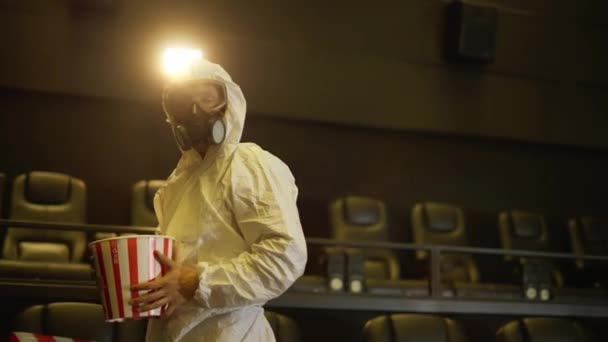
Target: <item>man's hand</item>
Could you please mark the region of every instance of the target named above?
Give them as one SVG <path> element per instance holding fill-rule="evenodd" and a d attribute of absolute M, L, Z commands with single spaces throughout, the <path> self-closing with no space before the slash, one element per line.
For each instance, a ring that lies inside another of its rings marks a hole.
<path fill-rule="evenodd" d="M 148 293 L 132 299 L 129 304 L 139 304 L 139 311 L 147 311 L 155 309 L 164 305 L 168 305 L 164 315 L 169 316 L 180 306 L 193 297 L 198 286 L 198 271 L 193 267 L 179 264 L 155 250 L 154 256 L 162 266 L 167 268 L 168 272 L 162 277 L 143 283 L 137 284 L 131 287 L 131 290 L 149 290 Z"/>

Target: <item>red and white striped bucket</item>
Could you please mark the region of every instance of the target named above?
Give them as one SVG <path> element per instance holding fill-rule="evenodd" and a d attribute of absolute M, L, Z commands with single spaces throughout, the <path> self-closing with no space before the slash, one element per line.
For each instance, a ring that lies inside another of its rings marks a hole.
<path fill-rule="evenodd" d="M 166 236 L 150 235 L 132 235 L 105 239 L 92 242 L 88 245 L 94 257 L 98 283 L 107 322 L 119 322 L 131 318 L 135 319 L 161 316 L 166 306 L 145 312 L 139 312 L 136 305 L 129 305 L 129 300 L 147 292 L 145 291 L 131 291 L 130 286 L 151 280 L 167 272 L 155 258 L 153 252 L 157 251 L 171 258 L 173 253 L 174 239 Z"/>

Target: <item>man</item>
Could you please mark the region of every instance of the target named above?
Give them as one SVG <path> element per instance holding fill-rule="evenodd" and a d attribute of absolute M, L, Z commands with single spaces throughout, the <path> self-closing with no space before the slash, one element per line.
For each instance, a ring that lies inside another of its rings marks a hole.
<path fill-rule="evenodd" d="M 183 155 L 165 185 L 155 196 L 154 205 L 159 222 L 159 233 L 177 238 L 179 249 L 174 261 L 157 253 L 157 260 L 169 270 L 166 275 L 150 282 L 135 285 L 133 289 L 144 290 L 145 294 L 132 301 L 144 312 L 167 304 L 167 309 L 162 319 L 150 320 L 148 326 L 147 341 L 275 341 L 273 333 L 263 314 L 262 304 L 284 292 L 303 272 L 307 258 L 307 251 L 296 205 L 298 191 L 289 168 L 276 157 L 252 143 L 239 143 L 245 121 L 246 103 L 240 88 L 220 66 L 204 60 L 193 63 L 185 77 L 168 85 L 163 92 L 163 107 Z"/>

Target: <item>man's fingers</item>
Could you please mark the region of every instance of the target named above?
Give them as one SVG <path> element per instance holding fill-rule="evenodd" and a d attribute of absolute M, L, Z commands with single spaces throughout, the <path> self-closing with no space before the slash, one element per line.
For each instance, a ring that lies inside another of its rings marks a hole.
<path fill-rule="evenodd" d="M 163 284 L 157 280 L 153 280 L 151 281 L 150 281 L 133 285 L 130 289 L 133 291 L 140 290 L 155 290 L 161 287 L 162 287 Z"/>
<path fill-rule="evenodd" d="M 173 244 L 172 255 L 171 259 L 174 260 L 178 260 L 178 256 L 181 248 L 179 242 L 178 244 L 177 242 Z"/>
<path fill-rule="evenodd" d="M 132 304 L 149 303 L 150 303 L 163 297 L 166 296 L 166 292 L 162 289 L 160 289 L 160 290 L 152 292 L 133 298 L 130 303 Z"/>
<path fill-rule="evenodd" d="M 163 313 L 163 317 L 170 317 L 174 312 L 176 307 L 174 305 L 170 304 L 167 307 L 166 311 Z"/>
<path fill-rule="evenodd" d="M 148 304 L 142 305 L 139 307 L 139 311 L 142 312 L 153 310 L 162 306 L 169 303 L 170 300 L 169 297 L 163 297 L 158 300 L 154 302 Z"/>
<path fill-rule="evenodd" d="M 175 268 L 173 267 L 177 264 L 175 262 L 168 257 L 159 252 L 160 251 L 155 251 L 154 254 L 155 257 L 160 264 L 169 268 L 170 269 Z"/>

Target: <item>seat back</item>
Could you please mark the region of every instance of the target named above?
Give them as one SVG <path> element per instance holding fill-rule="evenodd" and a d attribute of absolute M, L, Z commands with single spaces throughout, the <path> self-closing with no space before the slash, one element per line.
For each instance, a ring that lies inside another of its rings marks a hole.
<path fill-rule="evenodd" d="M 543 252 L 556 252 L 554 241 L 544 216 L 538 214 L 517 210 L 500 212 L 498 220 L 499 235 L 502 248 L 506 250 L 514 249 L 519 250 L 525 250 Z M 526 263 L 533 262 L 542 264 L 549 267 L 553 284 L 558 287 L 562 287 L 564 283 L 563 276 L 554 260 L 549 259 L 520 257 L 519 262 Z M 505 260 L 510 261 L 514 259 L 511 255 L 505 255 Z"/>
<path fill-rule="evenodd" d="M 268 311 L 265 311 L 265 315 L 273 331 L 275 338 L 277 342 L 299 342 L 301 338 L 299 327 L 295 321 L 288 317 L 280 314 Z"/>
<path fill-rule="evenodd" d="M 404 342 L 408 341 L 431 342 L 461 342 L 468 341 L 460 324 L 454 320 L 433 315 L 409 314 L 394 314 L 392 315 L 380 316 L 368 321 L 363 330 L 363 341 L 368 342 Z"/>
<path fill-rule="evenodd" d="M 5 214 L 6 210 L 4 207 L 5 203 L 5 198 L 6 178 L 5 174 L 1 173 L 0 174 L 0 218 L 5 218 Z M 0 230 L 0 241 L 4 241 L 5 235 L 6 235 L 6 231 L 3 226 Z"/>
<path fill-rule="evenodd" d="M 501 243 L 503 249 L 513 249 L 537 251 L 543 251 L 547 252 L 552 251 L 552 246 L 550 238 L 550 233 L 544 216 L 538 214 L 517 210 L 512 210 L 499 213 L 499 220 L 498 224 Z"/>
<path fill-rule="evenodd" d="M 17 315 L 12 326 L 13 331 L 27 332 L 54 336 L 93 340 L 100 342 L 144 341 L 145 337 L 145 321 L 133 321 L 117 324 L 106 323 L 102 306 L 98 304 L 69 302 L 59 302 L 42 305 L 35 305 L 27 308 Z"/>
<path fill-rule="evenodd" d="M 400 276 L 400 263 L 396 255 L 391 250 L 374 248 L 362 249 L 365 259 L 363 272 L 366 279 L 375 279 L 398 280 Z"/>
<path fill-rule="evenodd" d="M 568 227 L 570 238 L 571 249 L 574 254 L 580 256 L 585 254 L 600 255 L 608 255 L 608 222 L 594 217 L 581 217 L 569 220 Z M 584 268 L 585 262 L 581 259 L 577 259 L 576 263 L 579 268 Z"/>
<path fill-rule="evenodd" d="M 0 174 L 0 218 L 4 218 L 4 193 L 6 178 L 5 174 L 1 173 Z"/>
<path fill-rule="evenodd" d="M 387 212 L 384 202 L 372 198 L 355 196 L 346 196 L 333 201 L 330 205 L 330 218 L 333 238 L 341 240 L 368 241 L 388 241 L 389 237 L 388 231 Z M 394 280 L 399 279 L 400 271 L 400 267 L 398 259 L 391 250 L 383 249 L 368 248 L 362 250 L 365 259 L 363 267 L 363 271 L 366 278 L 371 279 L 379 279 L 377 278 Z"/>
<path fill-rule="evenodd" d="M 367 197 L 353 196 L 347 196 L 338 199 L 330 204 L 330 215 L 332 232 L 334 238 L 342 240 L 369 241 L 388 241 L 387 214 L 385 204 L 379 200 Z"/>
<path fill-rule="evenodd" d="M 500 328 L 497 334 L 497 342 L 588 342 L 595 341 L 590 331 L 589 331 L 576 322 L 570 320 L 554 318 L 527 318 L 510 322 Z"/>
<path fill-rule="evenodd" d="M 154 227 L 158 225 L 158 221 L 154 209 L 153 199 L 156 193 L 166 182 L 162 180 L 142 180 L 134 184 L 132 191 L 131 206 L 131 224 L 135 226 L 143 226 Z"/>
<path fill-rule="evenodd" d="M 86 200 L 85 185 L 83 181 L 64 174 L 47 172 L 34 171 L 27 174 L 19 175 L 14 182 L 11 201 L 10 218 L 16 220 L 26 220 L 77 223 L 85 223 Z M 82 261 L 86 246 L 86 233 L 78 231 L 64 231 L 18 228 L 8 228 L 3 248 L 3 258 L 16 260 L 31 261 L 64 262 L 75 262 Z"/>
<path fill-rule="evenodd" d="M 465 214 L 462 208 L 449 204 L 433 202 L 417 203 L 413 208 L 411 217 L 413 230 L 414 240 L 417 244 L 429 244 L 455 246 L 469 246 L 469 241 L 466 226 Z M 448 281 L 458 281 L 475 283 L 479 281 L 479 273 L 476 262 L 471 255 L 457 254 L 442 254 L 441 262 L 442 272 L 442 279 Z M 425 251 L 417 251 L 416 255 L 418 259 L 426 259 L 429 254 Z"/>

